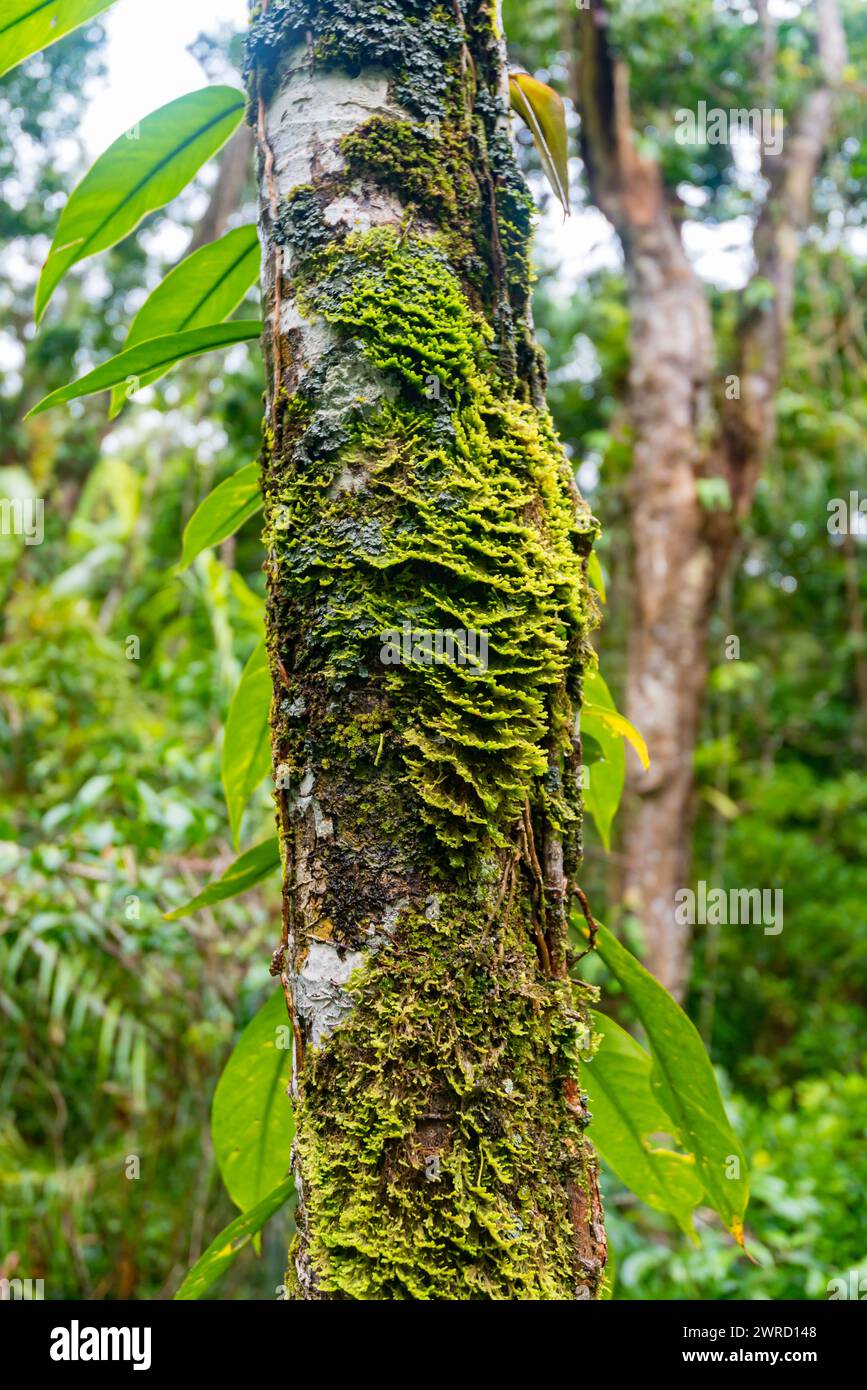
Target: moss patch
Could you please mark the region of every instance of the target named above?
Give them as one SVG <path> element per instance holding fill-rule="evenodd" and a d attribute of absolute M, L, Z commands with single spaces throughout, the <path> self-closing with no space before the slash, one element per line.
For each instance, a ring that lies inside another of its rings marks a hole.
<path fill-rule="evenodd" d="M 487 665 L 419 661 L 388 667 L 384 677 L 395 715 L 388 743 L 400 753 L 405 773 L 418 795 L 418 813 L 448 848 L 459 853 L 470 843 L 502 846 L 554 753 L 563 761 L 572 749 L 572 712 L 563 692 L 568 671 L 581 658 L 590 609 L 581 563 L 595 536 L 595 522 L 569 491 L 567 466 L 547 416 L 508 394 L 492 372 L 489 328 L 469 307 L 459 281 L 435 244 L 379 228 L 327 254 L 328 268 L 310 291 L 311 305 L 358 347 L 367 361 L 395 385 L 391 394 L 373 409 L 311 425 L 316 447 L 310 469 L 291 473 L 275 497 L 282 505 L 282 526 L 270 537 L 281 572 L 316 606 L 310 632 L 320 655 L 344 681 L 378 666 L 386 634 L 408 623 L 423 632 L 461 631 L 488 634 Z M 563 831 L 574 814 L 561 779 L 548 796 L 548 815 Z M 324 447 L 325 422 L 334 447 Z"/>
<path fill-rule="evenodd" d="M 576 1262 L 568 1196 L 570 1184 L 585 1181 L 586 1145 L 555 1081 L 575 1074 L 577 1054 L 591 1046 L 582 1005 L 568 981 L 540 982 L 532 949 L 519 927 L 484 935 L 469 926 L 467 907 L 451 897 L 432 915 L 404 918 L 398 946 L 386 946 L 353 986 L 354 1010 L 323 1053 L 310 1061 L 299 1128 L 300 1154 L 308 1188 L 309 1253 L 322 1291 L 357 1299 L 570 1299 L 585 1275 Z"/>

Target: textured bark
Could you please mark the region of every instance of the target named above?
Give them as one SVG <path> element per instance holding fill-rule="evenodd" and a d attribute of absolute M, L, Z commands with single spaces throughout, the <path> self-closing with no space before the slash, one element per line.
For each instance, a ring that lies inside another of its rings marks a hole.
<path fill-rule="evenodd" d="M 616 229 L 624 251 L 631 321 L 630 415 L 634 442 L 631 506 L 633 579 L 627 696 L 627 714 L 645 736 L 653 760 L 649 773 L 631 773 L 624 851 L 624 904 L 642 920 L 651 971 L 677 996 L 682 996 L 688 974 L 688 928 L 675 922 L 675 892 L 689 882 L 692 830 L 693 760 L 708 671 L 707 632 L 720 584 L 732 563 L 743 522 L 751 508 L 760 471 L 773 445 L 775 397 L 783 370 L 786 333 L 790 322 L 798 244 L 810 211 L 812 187 L 832 130 L 836 86 L 845 62 L 845 47 L 835 0 L 817 0 L 820 60 L 825 82 L 809 95 L 787 130 L 782 155 L 765 157 L 763 172 L 770 188 L 754 233 L 755 275 L 773 285 L 773 294 L 740 316 L 737 360 L 723 371 L 717 366 L 705 289 L 684 255 L 672 191 L 665 188 L 658 163 L 637 153 L 630 119 L 628 71 L 607 42 L 607 13 L 600 0 L 573 17 L 572 48 L 581 57 L 574 67 L 573 96 L 581 117 L 582 149 L 591 196 Z M 730 510 L 704 511 L 695 485 L 701 477 L 725 478 L 732 502 Z M 767 24 L 761 63 L 768 80 L 774 63 Z M 739 377 L 740 399 L 724 399 L 725 376 Z"/>
<path fill-rule="evenodd" d="M 511 155 L 503 48 L 489 4 L 386 0 L 373 9 L 359 0 L 275 1 L 255 13 L 248 48 L 250 103 L 259 141 L 268 387 L 264 473 L 276 799 L 284 862 L 284 938 L 275 957 L 295 1030 L 297 1237 L 291 1252 L 290 1286 L 300 1299 L 578 1299 L 598 1296 L 605 1259 L 604 1232 L 578 1062 L 592 1047 L 585 1009 L 594 992 L 569 979 L 567 906 L 580 860 L 578 700 L 594 610 L 584 571 L 596 524 L 577 495 L 544 405 L 544 374 L 530 323 L 527 250 L 531 205 Z M 447 629 L 489 633 L 488 662 L 473 667 L 432 659 L 421 635 Z M 397 661 L 385 637 L 407 624 L 420 641 Z"/>

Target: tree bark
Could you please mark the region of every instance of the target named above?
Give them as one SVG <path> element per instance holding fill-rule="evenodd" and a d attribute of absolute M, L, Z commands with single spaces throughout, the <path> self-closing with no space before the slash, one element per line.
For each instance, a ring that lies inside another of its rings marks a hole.
<path fill-rule="evenodd" d="M 652 763 L 649 773 L 631 772 L 624 849 L 624 905 L 640 917 L 650 970 L 679 998 L 685 990 L 689 965 L 689 928 L 675 920 L 675 893 L 689 883 L 692 832 L 693 760 L 708 674 L 707 631 L 721 581 L 732 564 L 743 522 L 751 508 L 760 471 L 774 444 L 774 399 L 783 371 L 785 340 L 791 317 L 798 244 L 810 211 L 813 184 L 831 133 L 836 89 L 845 63 L 845 44 L 835 0 L 817 0 L 818 44 L 822 81 L 794 117 L 779 156 L 765 155 L 762 168 L 769 189 L 754 232 L 755 280 L 767 281 L 770 290 L 753 308 L 744 294 L 736 360 L 725 373 L 716 366 L 711 320 L 704 288 L 684 253 L 673 191 L 666 188 L 657 161 L 637 153 L 630 117 L 628 70 L 612 51 L 607 38 L 607 11 L 600 0 L 573 16 L 573 97 L 581 118 L 582 150 L 591 197 L 615 227 L 624 251 L 631 321 L 630 415 L 633 433 L 631 524 L 633 575 L 626 711 L 648 742 Z M 725 479 L 731 507 L 705 511 L 697 487 L 701 478 Z M 770 81 L 772 31 L 765 25 L 762 69 Z M 725 377 L 736 377 L 739 395 L 726 399 Z"/>
<path fill-rule="evenodd" d="M 544 370 L 531 328 L 527 252 L 532 206 L 511 154 L 504 50 L 497 17 L 487 0 L 380 0 L 271 0 L 255 13 L 248 46 L 248 81 L 259 146 L 267 388 L 264 464 L 275 796 L 284 862 L 283 937 L 272 968 L 282 978 L 295 1034 L 293 1082 L 297 1129 L 292 1159 L 299 1200 L 289 1282 L 296 1299 L 581 1299 L 599 1296 L 605 1257 L 604 1230 L 578 1062 L 591 1048 L 586 1007 L 594 991 L 569 979 L 568 904 L 580 861 L 580 678 L 596 613 L 584 571 L 597 526 L 577 493 L 544 405 Z"/>

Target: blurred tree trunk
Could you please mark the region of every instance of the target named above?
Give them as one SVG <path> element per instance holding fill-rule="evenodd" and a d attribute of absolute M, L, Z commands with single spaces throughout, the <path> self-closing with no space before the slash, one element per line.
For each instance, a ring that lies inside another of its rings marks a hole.
<path fill-rule="evenodd" d="M 533 208 L 511 154 L 504 50 L 492 4 L 469 0 L 445 10 L 431 0 L 386 0 L 375 8 L 334 0 L 257 7 L 248 44 L 248 79 L 259 150 L 267 395 L 264 472 L 276 800 L 284 861 L 283 942 L 275 955 L 294 1029 L 295 1173 L 300 1204 L 288 1283 L 295 1299 L 585 1299 L 599 1296 L 606 1246 L 578 1067 L 588 1043 L 586 1005 L 593 992 L 568 978 L 567 905 L 581 857 L 576 716 L 594 606 L 584 576 L 596 525 L 578 496 L 544 404 L 544 373 L 530 322 L 527 247 Z M 456 630 L 476 656 L 475 665 L 436 646 Z"/>
<path fill-rule="evenodd" d="M 244 199 L 250 172 L 250 165 L 253 146 L 250 128 L 243 124 L 231 138 L 220 156 L 217 178 L 204 213 L 197 224 L 184 253 L 185 257 L 223 235 L 233 214 L 238 211 Z"/>
<path fill-rule="evenodd" d="M 693 759 L 708 674 L 707 630 L 721 581 L 733 562 L 742 523 L 750 511 L 761 468 L 773 445 L 775 398 L 783 370 L 785 339 L 791 318 L 798 244 L 810 212 L 813 185 L 831 134 L 837 86 L 845 64 L 845 43 L 835 0 L 816 0 L 821 83 L 808 97 L 787 128 L 782 154 L 763 153 L 762 171 L 769 190 L 754 232 L 754 285 L 765 292 L 742 297 L 736 361 L 724 368 L 716 360 L 706 291 L 683 251 L 675 190 L 666 188 L 658 162 L 638 152 L 630 119 L 628 70 L 607 41 L 607 12 L 603 0 L 590 0 L 588 8 L 572 12 L 573 98 L 581 117 L 582 151 L 591 197 L 615 228 L 624 252 L 631 319 L 630 409 L 634 451 L 631 488 L 633 567 L 627 713 L 647 739 L 653 764 L 648 774 L 633 772 L 625 835 L 624 904 L 642 920 L 651 971 L 678 997 L 684 992 L 689 966 L 689 929 L 674 920 L 675 891 L 689 884 L 692 831 Z M 761 71 L 769 92 L 773 63 L 773 31 L 763 7 Z M 728 505 L 703 508 L 699 485 L 701 479 L 721 479 Z"/>

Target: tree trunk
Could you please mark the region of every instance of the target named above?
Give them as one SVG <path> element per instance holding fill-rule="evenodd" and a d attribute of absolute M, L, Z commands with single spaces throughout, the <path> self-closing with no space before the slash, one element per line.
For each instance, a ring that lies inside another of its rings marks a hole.
<path fill-rule="evenodd" d="M 220 158 L 217 178 L 204 213 L 197 224 L 184 253 L 185 257 L 223 235 L 232 216 L 236 213 L 244 198 L 249 174 L 252 150 L 251 133 L 247 126 L 241 125 L 229 141 Z"/>
<path fill-rule="evenodd" d="M 677 998 L 683 995 L 689 970 L 689 928 L 675 920 L 675 894 L 689 883 L 692 835 L 693 761 L 708 674 L 707 631 L 721 582 L 732 563 L 743 522 L 751 508 L 760 471 L 773 446 L 775 397 L 783 371 L 785 337 L 790 323 L 798 242 L 810 211 L 812 189 L 832 128 L 835 93 L 845 62 L 845 46 L 835 0 L 817 0 L 818 46 L 823 83 L 809 96 L 786 132 L 784 153 L 763 160 L 769 190 L 754 233 L 755 281 L 766 281 L 771 291 L 753 308 L 745 295 L 738 336 L 738 358 L 727 373 L 716 366 L 710 314 L 704 288 L 684 253 L 671 190 L 666 189 L 658 163 L 637 151 L 630 115 L 628 70 L 609 48 L 604 0 L 592 0 L 573 17 L 573 97 L 581 118 L 582 151 L 592 199 L 613 224 L 624 250 L 631 322 L 630 419 L 634 438 L 630 528 L 634 556 L 626 711 L 647 740 L 652 762 L 648 773 L 632 769 L 624 848 L 623 904 L 642 921 L 649 968 Z M 697 488 L 701 478 L 724 478 L 731 506 L 705 511 Z M 761 62 L 768 83 L 773 61 L 772 30 L 766 24 Z M 736 393 L 724 389 L 727 375 L 737 382 Z"/>
<path fill-rule="evenodd" d="M 572 1299 L 598 1296 L 605 1258 L 604 1231 L 577 1065 L 589 1046 L 586 1006 L 593 992 L 568 978 L 567 907 L 580 859 L 577 711 L 594 610 L 584 571 L 597 526 L 577 494 L 544 405 L 544 372 L 530 322 L 527 250 L 532 206 L 511 154 L 503 44 L 488 0 L 439 5 L 427 0 L 273 0 L 254 17 L 248 49 L 251 110 L 259 131 L 267 382 L 264 475 L 276 799 L 284 862 L 283 943 L 275 956 L 296 1033 L 293 1084 L 297 1123 L 293 1160 L 299 1200 L 289 1284 L 297 1299 Z"/>

